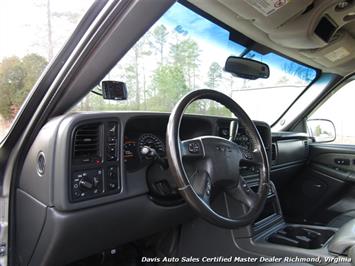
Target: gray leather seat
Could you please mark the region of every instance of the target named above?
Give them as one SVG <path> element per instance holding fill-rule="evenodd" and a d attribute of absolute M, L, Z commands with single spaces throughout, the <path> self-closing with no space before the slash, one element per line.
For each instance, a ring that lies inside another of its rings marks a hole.
<path fill-rule="evenodd" d="M 334 227 L 339 228 L 346 223 L 351 220 L 355 218 L 355 210 L 351 210 L 353 211 L 346 212 L 339 215 L 332 219 L 328 224 L 329 227 Z"/>

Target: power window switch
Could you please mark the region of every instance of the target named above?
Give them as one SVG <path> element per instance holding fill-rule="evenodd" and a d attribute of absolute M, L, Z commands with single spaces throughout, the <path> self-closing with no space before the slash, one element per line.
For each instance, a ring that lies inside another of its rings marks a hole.
<path fill-rule="evenodd" d="M 340 165 L 350 165 L 350 160 L 348 159 L 343 159 L 338 158 L 334 159 L 335 164 Z"/>

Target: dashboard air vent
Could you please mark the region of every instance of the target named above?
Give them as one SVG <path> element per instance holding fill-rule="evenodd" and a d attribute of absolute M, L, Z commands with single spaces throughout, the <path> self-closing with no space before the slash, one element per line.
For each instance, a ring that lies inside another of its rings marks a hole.
<path fill-rule="evenodd" d="M 275 161 L 277 158 L 277 147 L 275 143 L 272 143 L 272 148 L 271 153 L 272 161 Z"/>
<path fill-rule="evenodd" d="M 99 156 L 99 148 L 100 126 L 97 122 L 93 124 L 89 124 L 78 127 L 75 131 L 74 136 L 74 140 L 73 151 L 74 159 L 82 159 L 85 163 L 85 160 L 89 161 L 93 158 Z"/>

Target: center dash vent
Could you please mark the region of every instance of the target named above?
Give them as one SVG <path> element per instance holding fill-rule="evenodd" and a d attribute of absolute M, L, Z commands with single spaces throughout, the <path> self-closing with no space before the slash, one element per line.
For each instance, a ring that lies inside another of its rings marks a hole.
<path fill-rule="evenodd" d="M 79 127 L 75 130 L 74 134 L 73 153 L 74 159 L 79 159 L 85 162 L 89 162 L 93 159 L 99 156 L 100 151 L 100 147 L 99 143 L 100 139 L 100 126 L 97 122 L 92 124 L 87 124 Z"/>

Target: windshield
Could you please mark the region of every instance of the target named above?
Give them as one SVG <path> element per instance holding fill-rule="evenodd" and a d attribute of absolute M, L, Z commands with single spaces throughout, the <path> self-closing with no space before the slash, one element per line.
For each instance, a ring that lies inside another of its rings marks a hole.
<path fill-rule="evenodd" d="M 265 121 L 272 124 L 310 83 L 316 76 L 316 70 L 300 64 L 273 53 L 268 53 L 263 55 L 229 39 L 230 34 L 227 30 L 192 11 L 181 4 L 177 3 L 172 6 L 128 52 L 120 61 L 107 75 L 104 80 L 116 80 L 126 82 L 128 90 L 128 100 L 124 102 L 117 102 L 104 100 L 99 96 L 91 93 L 81 101 L 75 110 L 117 110 L 170 111 L 179 99 L 189 91 L 206 88 L 218 90 L 230 96 L 243 107 L 252 119 Z M 270 68 L 270 75 L 269 79 L 248 80 L 234 77 L 230 74 L 223 71 L 224 64 L 228 56 L 242 56 L 255 59 L 268 64 Z M 193 105 L 188 111 L 196 113 L 231 116 L 229 112 L 217 104 L 206 101 L 201 101 Z"/>

